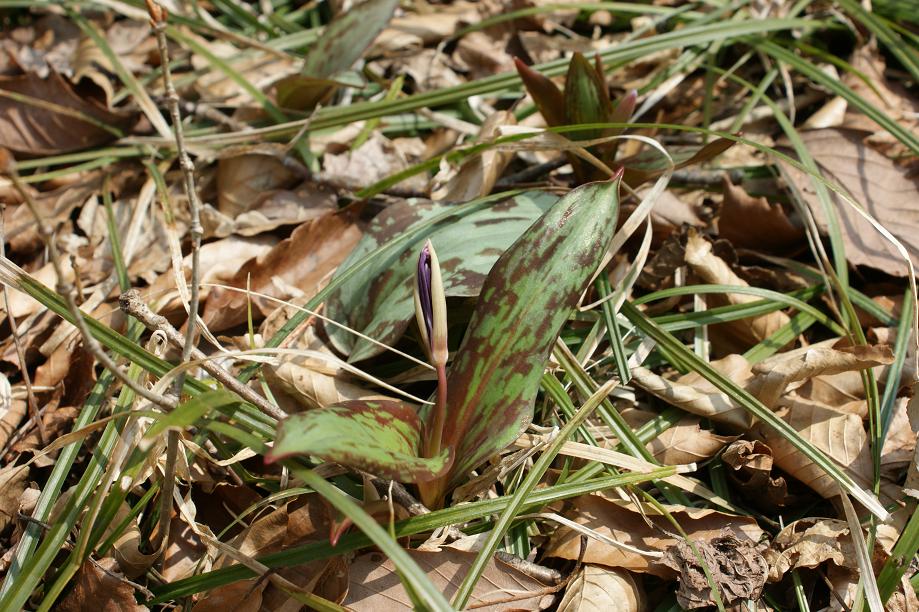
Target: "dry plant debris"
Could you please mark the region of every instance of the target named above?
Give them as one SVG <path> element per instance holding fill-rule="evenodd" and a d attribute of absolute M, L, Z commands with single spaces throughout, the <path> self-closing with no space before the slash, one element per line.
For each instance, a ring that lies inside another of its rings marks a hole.
<path fill-rule="evenodd" d="M 63 2 L 6 4 L 0 38 L 0 441 L 0 610 L 558 610 L 919 610 L 919 419 L 915 266 L 919 263 L 919 14 L 897 0 L 706 3 L 679 0 L 590 4 L 530 0 Z"/>

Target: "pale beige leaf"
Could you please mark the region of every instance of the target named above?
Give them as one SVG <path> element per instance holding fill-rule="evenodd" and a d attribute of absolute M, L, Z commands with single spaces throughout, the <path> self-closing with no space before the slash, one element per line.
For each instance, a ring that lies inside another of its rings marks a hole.
<path fill-rule="evenodd" d="M 608 538 L 640 550 L 663 552 L 681 540 L 680 536 L 673 533 L 672 525 L 651 506 L 644 506 L 640 509 L 633 504 L 596 495 L 585 495 L 571 501 L 572 511 L 567 514 L 580 524 Z M 720 535 L 725 528 L 741 540 L 758 541 L 763 533 L 753 518 L 731 515 L 707 509 L 697 509 L 678 506 L 666 506 L 692 541 L 709 540 Z M 676 576 L 676 572 L 660 562 L 659 558 L 644 555 L 591 538 L 587 543 L 583 562 L 621 568 L 640 573 L 648 573 L 669 579 Z M 547 555 L 577 561 L 580 551 L 580 533 L 563 526 L 552 537 L 547 548 Z"/>
<path fill-rule="evenodd" d="M 869 488 L 873 478 L 873 470 L 867 439 L 862 420 L 853 414 L 841 413 L 821 405 L 803 400 L 791 400 L 786 408 L 777 413 L 807 441 L 822 451 L 846 471 L 860 486 Z M 760 430 L 766 442 L 773 449 L 775 465 L 802 482 L 826 499 L 840 494 L 839 485 L 821 468 L 808 459 L 788 442 L 786 438 L 762 424 Z"/>
<path fill-rule="evenodd" d="M 846 521 L 835 519 L 810 517 L 793 522 L 785 527 L 775 538 L 764 554 L 769 566 L 769 581 L 775 582 L 781 579 L 788 570 L 799 568 L 816 568 L 825 563 L 832 562 L 836 567 L 858 570 L 858 563 Z M 882 554 L 878 544 L 873 554 Z"/>
<path fill-rule="evenodd" d="M 316 408 L 351 400 L 387 399 L 387 396 L 372 392 L 354 383 L 351 378 L 344 374 L 330 374 L 324 371 L 322 367 L 305 358 L 296 357 L 285 361 L 275 368 L 271 368 L 272 379 L 307 408 Z"/>
<path fill-rule="evenodd" d="M 713 433 L 712 430 L 700 428 L 700 418 L 687 416 L 682 419 L 648 444 L 648 448 L 659 462 L 666 465 L 675 465 L 700 462 L 710 458 L 716 454 L 727 444 L 734 440 L 736 436 L 723 436 Z"/>
<path fill-rule="evenodd" d="M 861 132 L 836 129 L 826 129 L 802 133 L 801 137 L 826 178 L 840 185 L 878 222 L 903 243 L 915 265 L 919 264 L 919 210 L 910 204 L 917 198 L 919 183 L 902 168 L 864 143 Z M 892 243 L 839 196 L 831 191 L 830 196 L 838 216 L 846 249 L 846 256 L 851 264 L 869 266 L 896 276 L 908 275 L 906 263 Z M 809 206 L 822 230 L 826 229 L 827 221 L 809 175 L 787 164 L 780 163 L 783 173 Z"/>
<path fill-rule="evenodd" d="M 247 288 L 281 299 L 290 297 L 288 286 L 311 296 L 318 292 L 322 284 L 345 258 L 360 238 L 361 232 L 355 213 L 344 211 L 336 214 L 329 214 L 301 225 L 294 230 L 290 237 L 282 241 L 267 253 L 246 263 L 226 284 L 239 288 Z M 204 310 L 203 319 L 211 330 L 219 331 L 246 321 L 247 315 L 247 294 L 238 292 L 218 289 L 211 293 Z M 277 304 L 252 295 L 253 315 L 259 318 L 276 309 Z"/>
<path fill-rule="evenodd" d="M 685 246 L 685 260 L 695 274 L 705 283 L 748 287 L 748 283 L 735 274 L 728 264 L 712 252 L 712 244 L 696 232 L 690 232 Z M 789 321 L 788 315 L 781 311 L 771 313 L 757 317 L 723 323 L 711 328 L 724 331 L 726 343 L 735 348 L 750 346 L 767 338 Z M 744 294 L 723 294 L 707 296 L 707 301 L 712 304 L 742 304 L 758 301 L 760 297 Z"/>
<path fill-rule="evenodd" d="M 556 599 L 547 586 L 531 576 L 500 561 L 493 559 L 487 565 L 470 598 L 469 605 L 477 610 L 493 611 L 513 609 L 544 610 Z M 356 558 L 350 568 L 350 587 L 343 605 L 354 612 L 370 611 L 381 612 L 412 611 L 414 607 L 403 587 L 392 562 L 379 553 L 369 553 Z M 448 600 L 454 596 L 477 553 L 456 550 L 446 547 L 436 552 L 411 550 L 407 552 L 427 575 L 437 589 L 441 591 Z"/>
<path fill-rule="evenodd" d="M 639 612 L 644 606 L 642 590 L 629 572 L 595 565 L 585 565 L 568 584 L 563 598 L 558 607 L 558 612 Z"/>

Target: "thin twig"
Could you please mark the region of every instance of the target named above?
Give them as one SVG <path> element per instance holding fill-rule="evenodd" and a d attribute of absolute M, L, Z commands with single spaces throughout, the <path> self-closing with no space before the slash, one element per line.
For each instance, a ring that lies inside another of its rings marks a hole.
<path fill-rule="evenodd" d="M 3 292 L 4 302 L 11 329 L 11 333 L 17 353 L 21 372 L 26 390 L 28 411 L 33 422 L 38 431 L 40 440 L 43 446 L 47 444 L 47 437 L 42 420 L 39 414 L 30 376 L 27 367 L 24 350 L 17 329 L 17 323 L 10 307 L 9 291 L 7 285 L 3 283 Z M 0 258 L 5 258 L 5 215 L 6 209 L 5 204 L 0 203 Z"/>
<path fill-rule="evenodd" d="M 149 330 L 162 332 L 171 344 L 184 351 L 186 345 L 185 340 L 176 328 L 163 316 L 153 312 L 141 298 L 139 292 L 134 288 L 120 295 L 119 304 L 122 311 L 138 320 Z M 241 383 L 228 371 L 207 357 L 200 349 L 193 347 L 190 354 L 191 358 L 202 362 L 201 367 L 218 381 L 230 390 L 257 407 L 266 414 L 278 420 L 285 418 L 286 413 L 270 403 L 251 388 Z"/>
<path fill-rule="evenodd" d="M 13 157 L 4 151 L 0 158 L 0 167 L 4 168 L 14 187 L 20 194 L 35 219 L 38 233 L 47 248 L 57 278 L 55 290 L 63 296 L 76 326 L 80 333 L 85 347 L 102 366 L 108 370 L 139 396 L 157 405 L 171 410 L 178 404 L 172 399 L 151 391 L 133 379 L 110 357 L 103 350 L 91 333 L 85 321 L 83 312 L 79 308 L 76 301 L 74 285 L 66 281 L 58 249 L 51 230 L 42 218 L 35 202 L 18 175 Z"/>
<path fill-rule="evenodd" d="M 182 352 L 181 363 L 188 362 L 195 344 L 199 305 L 200 251 L 203 229 L 200 220 L 200 201 L 197 193 L 194 176 L 194 166 L 186 150 L 178 96 L 171 77 L 166 30 L 167 11 L 154 0 L 147 0 L 146 4 L 159 51 L 166 102 L 170 111 L 177 155 L 184 179 L 183 184 L 190 211 L 190 226 L 189 231 L 192 241 L 191 292 L 186 336 Z M 175 481 L 175 472 L 178 449 L 178 432 L 170 431 L 168 435 L 163 488 L 161 492 L 162 505 L 155 549 L 164 551 L 171 521 L 172 497 Z M 174 387 L 176 395 L 180 398 L 185 376 L 184 369 L 176 378 Z"/>

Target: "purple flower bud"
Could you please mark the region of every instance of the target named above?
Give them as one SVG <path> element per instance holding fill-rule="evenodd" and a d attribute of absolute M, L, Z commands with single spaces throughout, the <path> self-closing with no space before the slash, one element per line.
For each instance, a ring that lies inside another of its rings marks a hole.
<path fill-rule="evenodd" d="M 433 319 L 433 311 L 431 299 L 431 253 L 428 242 L 423 248 L 419 256 L 417 273 L 416 277 L 417 293 L 420 303 L 420 312 L 422 316 L 426 338 L 429 344 L 432 333 Z"/>
<path fill-rule="evenodd" d="M 427 241 L 419 256 L 414 289 L 416 316 L 423 344 L 433 365 L 445 365 L 448 357 L 447 340 L 446 301 L 438 259 L 431 242 Z"/>

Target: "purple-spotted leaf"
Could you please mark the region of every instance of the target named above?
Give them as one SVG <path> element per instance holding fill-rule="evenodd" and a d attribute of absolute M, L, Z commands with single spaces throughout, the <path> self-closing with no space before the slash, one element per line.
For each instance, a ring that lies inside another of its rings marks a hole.
<path fill-rule="evenodd" d="M 464 216 L 455 216 L 422 232 L 415 230 L 434 217 L 450 210 L 456 205 L 423 201 L 403 201 L 388 207 L 374 219 L 364 236 L 335 274 L 340 275 L 396 236 L 417 232 L 416 239 L 408 243 L 403 251 L 375 259 L 358 274 L 353 276 L 329 298 L 326 309 L 329 317 L 384 343 L 392 345 L 398 341 L 414 317 L 413 291 L 418 255 L 426 237 L 431 240 L 439 256 L 444 290 L 446 297 L 476 297 L 486 277 L 500 255 L 538 218 L 556 202 L 556 196 L 539 192 L 527 192 Z M 336 349 L 349 355 L 349 361 L 356 362 L 376 355 L 383 351 L 380 347 L 339 328 L 328 324 L 326 331 Z"/>
<path fill-rule="evenodd" d="M 668 162 L 656 151 L 652 149 L 646 149 L 638 154 L 624 159 L 620 163 L 625 167 L 624 182 L 633 187 L 659 176 L 669 168 Z M 718 138 L 697 149 L 690 148 L 678 149 L 672 148 L 668 150 L 674 161 L 674 169 L 679 169 L 706 162 L 721 154 L 734 145 L 735 141 L 725 138 Z"/>
<path fill-rule="evenodd" d="M 564 97 L 560 89 L 547 77 L 528 66 L 520 58 L 515 58 L 515 67 L 527 91 L 533 100 L 537 108 L 549 126 L 560 126 L 565 124 L 565 104 Z"/>
<path fill-rule="evenodd" d="M 456 356 L 448 377 L 447 423 L 443 439 L 446 446 L 455 449 L 455 461 L 443 489 L 456 485 L 477 465 L 512 442 L 531 420 L 538 388 L 551 347 L 605 254 L 614 233 L 617 221 L 619 177 L 610 181 L 588 184 L 571 191 L 540 218 L 499 258 L 484 284 L 465 338 Z"/>
<path fill-rule="evenodd" d="M 420 458 L 422 424 L 414 407 L 395 400 L 356 400 L 309 411 L 288 417 L 279 425 L 277 439 L 265 461 L 272 462 L 294 455 L 312 456 L 366 471 L 379 476 L 403 482 L 424 482 L 440 476 L 451 466 L 448 450 L 433 458 Z"/>
<path fill-rule="evenodd" d="M 398 4 L 398 0 L 364 0 L 336 16 L 326 28 L 307 54 L 301 73 L 306 76 L 324 79 L 350 68 L 361 56 L 389 21 Z"/>

